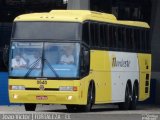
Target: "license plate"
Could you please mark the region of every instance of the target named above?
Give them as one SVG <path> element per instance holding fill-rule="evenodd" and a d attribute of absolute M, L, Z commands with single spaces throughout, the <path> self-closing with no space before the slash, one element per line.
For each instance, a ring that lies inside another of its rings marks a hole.
<path fill-rule="evenodd" d="M 36 99 L 39 100 L 47 100 L 49 98 L 46 96 L 36 96 Z"/>

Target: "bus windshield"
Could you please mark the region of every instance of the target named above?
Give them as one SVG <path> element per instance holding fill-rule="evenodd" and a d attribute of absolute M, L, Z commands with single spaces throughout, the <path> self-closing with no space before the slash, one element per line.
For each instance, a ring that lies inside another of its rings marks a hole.
<path fill-rule="evenodd" d="M 74 78 L 79 77 L 79 60 L 80 48 L 80 44 L 78 43 L 60 43 L 42 42 L 12 42 L 10 58 L 10 73 L 9 71 L 10 77 L 37 77 L 56 78 Z"/>

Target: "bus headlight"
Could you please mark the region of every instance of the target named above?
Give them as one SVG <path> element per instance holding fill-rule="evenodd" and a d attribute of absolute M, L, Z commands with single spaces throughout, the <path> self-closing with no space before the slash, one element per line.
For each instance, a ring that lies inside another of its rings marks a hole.
<path fill-rule="evenodd" d="M 13 86 L 12 85 L 11 90 L 25 90 L 25 87 L 23 86 Z"/>
<path fill-rule="evenodd" d="M 77 91 L 77 87 L 75 86 L 61 86 L 59 89 L 59 91 Z"/>

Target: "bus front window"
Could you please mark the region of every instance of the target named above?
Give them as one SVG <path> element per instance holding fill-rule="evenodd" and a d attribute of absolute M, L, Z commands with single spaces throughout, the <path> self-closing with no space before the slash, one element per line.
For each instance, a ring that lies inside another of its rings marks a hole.
<path fill-rule="evenodd" d="M 79 67 L 79 59 L 80 49 L 80 45 L 76 43 L 45 43 L 44 48 L 45 48 L 44 55 L 44 63 L 43 76 L 46 77 L 60 77 L 64 78 L 69 77 L 67 78 L 78 77 L 79 75 L 78 69 Z"/>
<path fill-rule="evenodd" d="M 36 43 L 20 42 L 13 42 L 12 45 L 11 49 L 11 53 L 10 70 L 10 76 L 21 77 L 29 76 L 34 77 L 40 77 L 41 73 L 41 64 L 42 52 L 43 44 L 41 43 Z"/>
<path fill-rule="evenodd" d="M 56 78 L 72 78 L 79 77 L 79 62 L 80 48 L 80 44 L 76 43 L 60 43 L 38 42 L 13 42 L 12 44 L 10 58 L 10 76 L 13 77 L 37 77 Z"/>

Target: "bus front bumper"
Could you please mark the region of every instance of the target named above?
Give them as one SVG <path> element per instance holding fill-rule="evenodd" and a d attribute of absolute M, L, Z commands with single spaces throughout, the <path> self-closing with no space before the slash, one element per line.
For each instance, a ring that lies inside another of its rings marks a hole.
<path fill-rule="evenodd" d="M 27 103 L 44 104 L 69 104 L 84 105 L 86 104 L 84 100 L 82 98 L 78 91 L 74 92 L 76 91 L 35 91 L 19 90 L 9 90 L 9 98 L 11 103 Z"/>

